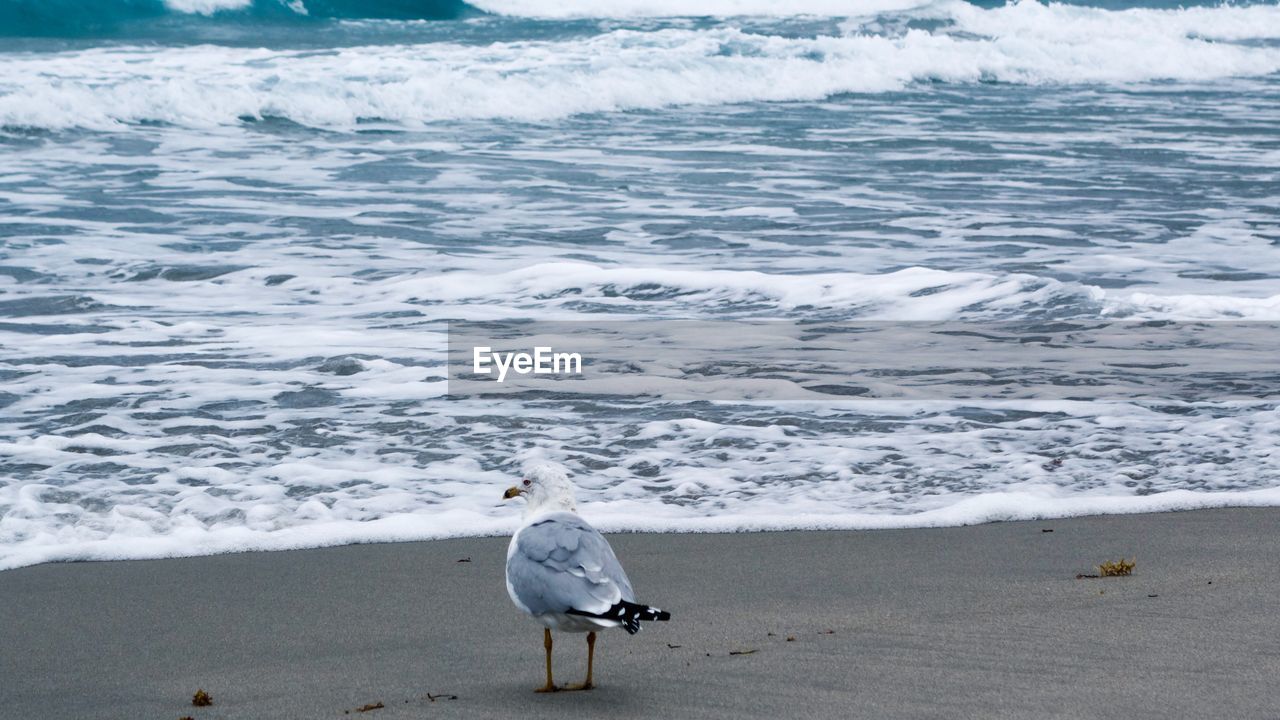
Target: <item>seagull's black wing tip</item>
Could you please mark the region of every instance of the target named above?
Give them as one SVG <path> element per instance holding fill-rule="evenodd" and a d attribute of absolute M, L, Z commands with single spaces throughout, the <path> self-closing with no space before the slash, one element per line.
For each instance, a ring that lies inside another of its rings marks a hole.
<path fill-rule="evenodd" d="M 641 628 L 640 621 L 669 621 L 671 616 L 669 612 L 637 603 L 628 602 L 624 600 L 617 603 L 602 613 L 591 613 L 570 608 L 567 613 L 616 621 L 630 634 L 636 634 Z"/>

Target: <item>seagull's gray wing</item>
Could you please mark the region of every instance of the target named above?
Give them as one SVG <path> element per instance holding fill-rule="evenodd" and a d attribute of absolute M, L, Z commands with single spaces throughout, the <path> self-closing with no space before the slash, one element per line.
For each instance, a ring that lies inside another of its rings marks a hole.
<path fill-rule="evenodd" d="M 565 613 L 573 609 L 582 613 L 602 614 L 621 601 L 634 602 L 634 596 L 630 582 L 606 539 L 583 519 L 568 511 L 549 514 L 521 529 L 513 539 L 507 561 L 507 582 L 513 598 L 531 614 Z"/>

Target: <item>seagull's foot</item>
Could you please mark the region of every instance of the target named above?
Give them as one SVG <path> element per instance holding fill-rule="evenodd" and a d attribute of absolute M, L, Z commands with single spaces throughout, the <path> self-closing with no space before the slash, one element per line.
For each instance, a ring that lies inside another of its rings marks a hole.
<path fill-rule="evenodd" d="M 556 692 L 563 689 L 553 684 L 549 683 L 542 687 L 534 689 L 536 693 L 549 693 Z"/>
<path fill-rule="evenodd" d="M 562 690 L 569 691 L 584 691 L 594 689 L 594 684 L 588 681 L 580 684 L 570 685 L 566 685 Z"/>

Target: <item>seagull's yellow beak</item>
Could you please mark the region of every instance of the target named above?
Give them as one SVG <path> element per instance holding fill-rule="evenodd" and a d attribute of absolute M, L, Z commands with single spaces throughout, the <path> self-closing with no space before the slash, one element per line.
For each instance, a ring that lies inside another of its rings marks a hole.
<path fill-rule="evenodd" d="M 519 486 L 514 486 L 507 489 L 504 494 L 502 499 L 507 500 L 518 496 L 524 494 L 524 492 Z"/>

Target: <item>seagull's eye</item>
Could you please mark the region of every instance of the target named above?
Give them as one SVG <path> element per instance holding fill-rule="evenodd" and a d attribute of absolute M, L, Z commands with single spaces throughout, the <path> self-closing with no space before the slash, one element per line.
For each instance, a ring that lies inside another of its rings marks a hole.
<path fill-rule="evenodd" d="M 531 485 L 531 481 L 528 479 L 524 479 L 523 481 L 523 485 L 527 487 Z"/>

